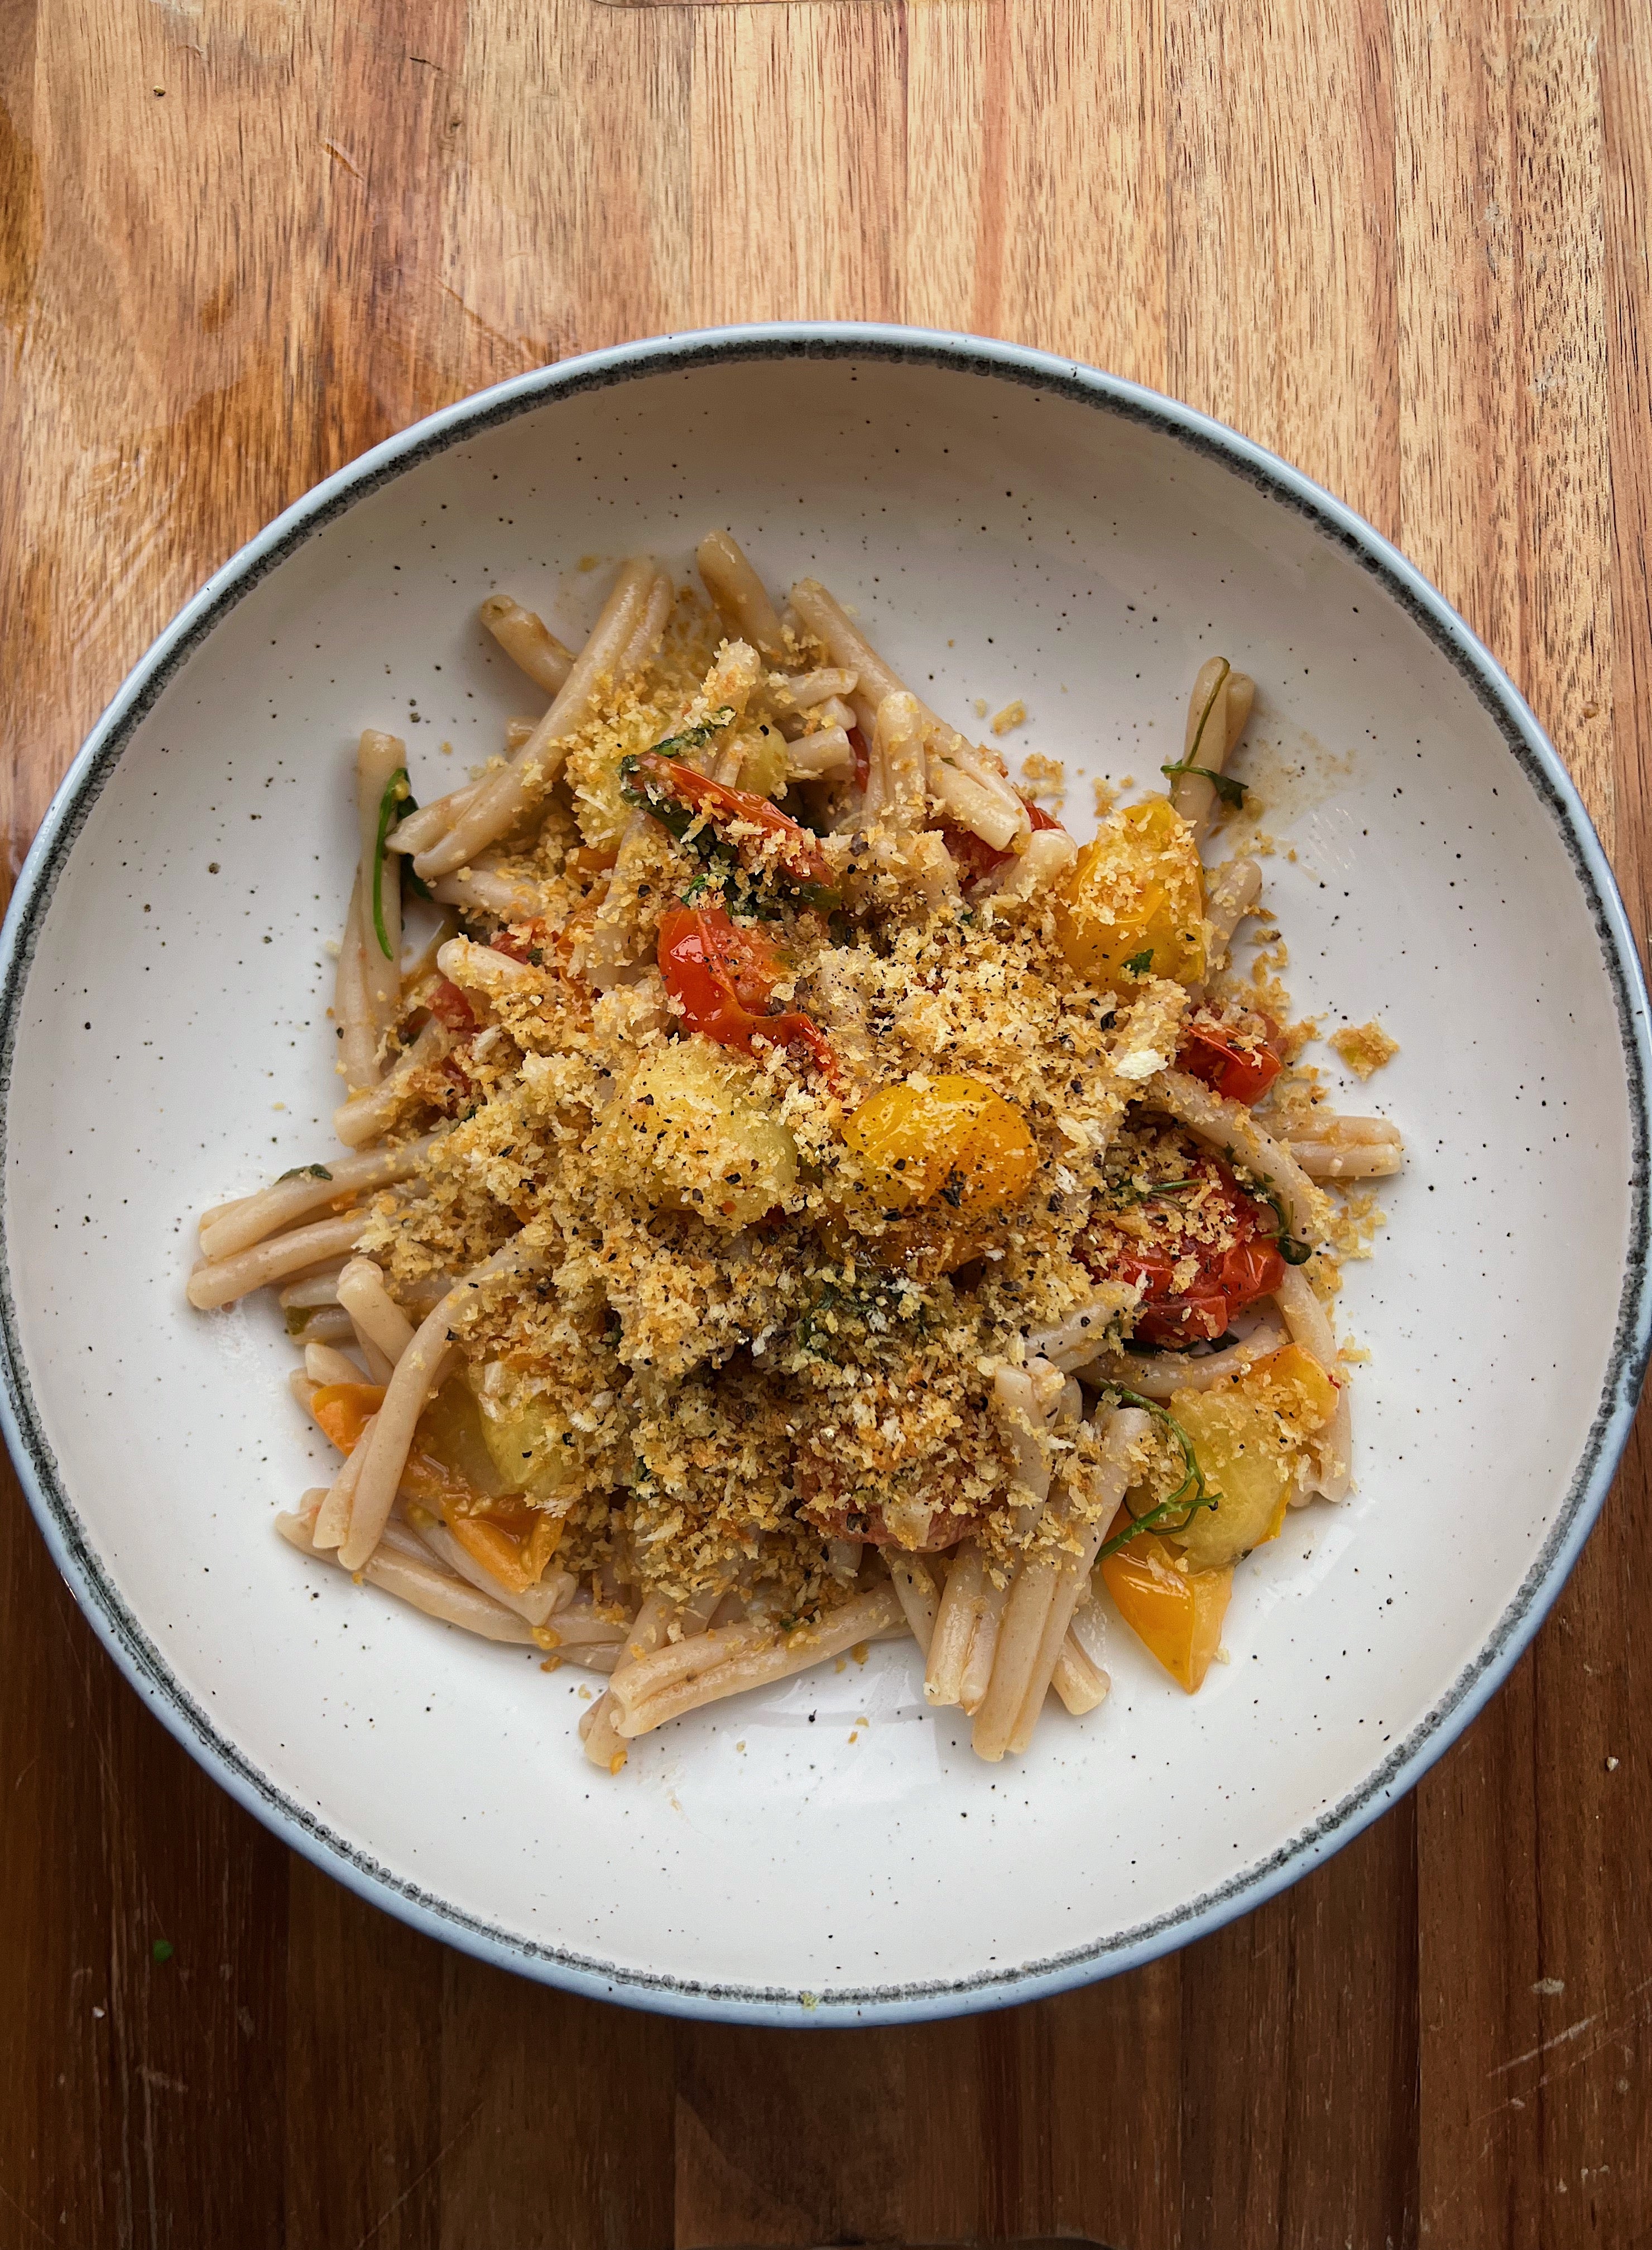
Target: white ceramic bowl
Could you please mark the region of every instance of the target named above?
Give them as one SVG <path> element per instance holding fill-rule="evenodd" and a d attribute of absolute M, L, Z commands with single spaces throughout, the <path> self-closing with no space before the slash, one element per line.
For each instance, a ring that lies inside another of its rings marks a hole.
<path fill-rule="evenodd" d="M 892 2019 L 1020 2000 L 1139 1962 L 1209 1929 L 1298 1877 L 1409 1787 L 1509 1670 L 1576 1557 L 1622 1446 L 1647 1353 L 1646 999 L 1607 866 L 1561 767 L 1510 682 L 1434 593 L 1372 531 L 1291 470 L 1195 414 L 1084 369 L 1002 345 L 888 328 L 749 329 L 635 345 L 528 376 L 432 418 L 322 485 L 218 574 L 140 664 L 74 766 L 31 855 L 4 932 L 3 1321 L 7 1434 L 48 1543 L 98 1632 L 151 1708 L 244 1804 L 341 1879 L 433 1934 L 549 1981 L 666 2009 L 781 2023 Z M 283 1381 L 292 1354 L 267 1304 L 203 1318 L 182 1294 L 199 1207 L 326 1151 L 335 1086 L 325 1011 L 347 878 L 347 746 L 367 722 L 407 734 L 416 787 L 497 747 L 502 718 L 534 701 L 476 629 L 479 598 L 509 588 L 575 638 L 604 583 L 578 563 L 646 546 L 680 564 L 715 524 L 733 528 L 773 583 L 816 571 L 859 607 L 873 637 L 943 710 L 1025 699 L 1030 724 L 1013 743 L 1068 761 L 1074 825 L 1087 826 L 1090 774 L 1157 776 L 1197 661 L 1221 649 L 1256 676 L 1277 855 L 1266 866 L 1303 1011 L 1387 1025 L 1403 1052 L 1368 1092 L 1404 1125 L 1412 1154 L 1373 1261 L 1350 1268 L 1344 1319 L 1373 1356 L 1357 1383 L 1358 1498 L 1305 1513 L 1241 1572 L 1221 1665 L 1191 1701 L 1118 1629 L 1110 1701 L 1082 1724 L 1051 1715 L 1021 1764 L 977 1765 L 949 1715 L 925 1714 L 909 1646 L 696 1716 L 642 1743 L 612 1784 L 583 1763 L 574 1730 L 582 1675 L 473 1643 L 293 1556 L 270 1524 L 319 1468 Z"/>

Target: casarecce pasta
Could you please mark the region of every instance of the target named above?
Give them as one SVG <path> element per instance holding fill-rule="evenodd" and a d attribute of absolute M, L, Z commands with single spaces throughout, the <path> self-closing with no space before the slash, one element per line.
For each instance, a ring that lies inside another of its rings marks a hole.
<path fill-rule="evenodd" d="M 1082 1715 L 1107 1694 L 1102 1633 L 1116 1613 L 1190 1692 L 1216 1654 L 1235 1565 L 1311 1496 L 1341 1497 L 1351 1475 L 1347 1374 L 1325 1308 L 1358 1226 L 1340 1187 L 1396 1170 L 1401 1137 L 1386 1120 L 1332 1115 L 1267 977 L 1230 965 L 1234 932 L 1263 897 L 1255 859 L 1203 861 L 1246 786 L 1233 772 L 1255 690 L 1220 657 L 1199 669 L 1167 791 L 1106 812 L 1086 844 L 900 679 L 825 586 L 803 579 L 780 606 L 730 535 L 714 531 L 699 549 L 703 597 L 642 556 L 627 561 L 577 652 L 508 594 L 484 603 L 480 623 L 546 700 L 489 767 L 420 809 L 394 736 L 363 734 L 334 1012 L 342 1149 L 204 1215 L 189 1299 L 204 1312 L 273 1287 L 303 1356 L 293 1395 L 338 1451 L 337 1472 L 277 1526 L 301 1552 L 454 1625 L 606 1676 L 581 1726 L 588 1757 L 607 1770 L 663 1722 L 885 1639 L 915 1642 L 929 1704 L 962 1711 L 983 1758 L 1023 1753 L 1051 1696 Z M 413 887 L 432 902 L 417 943 L 402 928 Z"/>

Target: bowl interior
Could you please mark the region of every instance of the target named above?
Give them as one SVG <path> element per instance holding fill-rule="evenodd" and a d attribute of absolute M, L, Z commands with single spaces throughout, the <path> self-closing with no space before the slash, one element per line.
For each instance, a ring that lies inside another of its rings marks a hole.
<path fill-rule="evenodd" d="M 1570 1506 L 1607 1390 L 1635 1211 L 1634 1128 L 1616 982 L 1558 809 L 1466 675 L 1384 579 L 1310 515 L 1171 431 L 1045 388 L 867 356 L 707 363 L 556 397 L 416 460 L 296 545 L 197 642 L 127 742 L 54 879 L 16 1013 L 4 1183 L 10 1316 L 62 1539 L 142 1665 L 239 1761 L 243 1787 L 456 1936 L 665 2005 L 944 2008 L 1117 1958 L 1149 1927 L 1169 1943 L 1213 1900 L 1267 1881 L 1392 1787 L 1401 1746 L 1490 1658 Z M 577 642 L 620 554 L 647 546 L 682 568 L 710 525 L 732 528 L 772 584 L 821 575 L 925 696 L 962 721 L 1021 698 L 1028 718 L 1006 746 L 1066 761 L 1069 824 L 1089 831 L 1094 777 L 1157 783 L 1197 663 L 1220 650 L 1257 678 L 1256 819 L 1298 1009 L 1324 1024 L 1379 1017 L 1402 1052 L 1352 1102 L 1396 1117 L 1411 1149 L 1370 1262 L 1349 1266 L 1342 1322 L 1371 1357 L 1357 1372 L 1358 1496 L 1304 1512 L 1240 1572 L 1221 1663 L 1191 1701 L 1116 1628 L 1109 1701 L 1083 1723 L 1053 1713 L 1022 1763 L 978 1766 L 952 1714 L 927 1712 L 909 1646 L 692 1718 L 642 1743 L 612 1784 L 585 1766 L 574 1731 L 588 1676 L 468 1641 L 291 1554 L 269 1520 L 328 1471 L 284 1385 L 292 1351 L 267 1304 L 200 1317 L 182 1297 L 198 1210 L 329 1149 L 331 961 L 349 876 L 349 746 L 366 723 L 404 733 L 419 797 L 454 785 L 538 700 L 476 627 L 477 602 L 502 586 Z M 1570 1251 L 1565 1319 L 1531 1212 Z"/>

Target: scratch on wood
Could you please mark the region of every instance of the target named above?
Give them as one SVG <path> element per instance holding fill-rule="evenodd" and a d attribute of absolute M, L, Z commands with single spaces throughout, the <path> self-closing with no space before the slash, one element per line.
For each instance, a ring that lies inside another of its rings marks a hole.
<path fill-rule="evenodd" d="M 1528 2051 L 1494 2068 L 1487 2076 L 1496 2078 L 1524 2064 L 1577 2037 L 1600 2019 L 1592 2015 L 1581 2019 Z"/>
<path fill-rule="evenodd" d="M 0 2184 L 0 2200 L 17 2213 L 40 2240 L 49 2243 L 54 2239 L 15 2198 Z"/>
<path fill-rule="evenodd" d="M 366 2247 L 400 2208 L 417 2191 L 468 2133 L 485 2105 L 480 2099 L 459 2126 L 409 2184 L 370 2225 L 356 2244 L 355 2250 L 366 2250 Z"/>
<path fill-rule="evenodd" d="M 527 367 L 540 364 L 540 354 L 530 342 L 520 337 L 514 337 L 490 322 L 473 307 L 460 293 L 446 282 L 438 284 L 443 293 L 455 303 L 466 318 L 471 321 L 494 344 L 520 356 Z"/>

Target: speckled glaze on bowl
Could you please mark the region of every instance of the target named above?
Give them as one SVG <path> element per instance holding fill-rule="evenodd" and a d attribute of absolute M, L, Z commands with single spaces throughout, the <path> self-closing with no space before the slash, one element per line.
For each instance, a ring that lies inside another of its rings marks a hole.
<path fill-rule="evenodd" d="M 430 419 L 316 489 L 214 577 L 138 666 L 73 769 L 27 862 L 3 938 L 4 1204 L 0 1280 L 7 1436 L 48 1543 L 95 1628 L 151 1708 L 243 1804 L 340 1879 L 432 1934 L 549 1982 L 662 2009 L 776 2024 L 896 2020 L 1021 2000 L 1139 1963 L 1211 1929 L 1303 1874 L 1404 1791 L 1495 1689 L 1555 1596 L 1599 1508 L 1626 1433 L 1647 1354 L 1647 1001 L 1608 869 L 1559 763 L 1513 687 L 1436 594 L 1371 529 L 1283 464 L 1185 409 L 1085 369 L 1003 345 L 891 328 L 749 328 L 639 343 L 522 377 Z M 1231 1660 L 1189 1701 L 1117 1631 L 1110 1701 L 1082 1724 L 1052 1714 L 1024 1763 L 977 1765 L 950 1715 L 925 1712 L 909 1647 L 693 1717 L 641 1744 L 613 1784 L 584 1764 L 574 1732 L 584 1676 L 472 1642 L 293 1556 L 269 1522 L 320 1469 L 283 1381 L 292 1355 L 267 1304 L 203 1318 L 183 1305 L 197 1211 L 329 1147 L 328 963 L 347 885 L 348 744 L 368 722 L 406 734 L 418 794 L 498 746 L 501 720 L 535 701 L 475 628 L 478 599 L 508 587 L 576 638 L 605 583 L 580 562 L 646 546 L 680 565 L 709 525 L 733 528 L 774 584 L 814 570 L 858 607 L 872 636 L 943 710 L 1026 702 L 1018 746 L 1068 760 L 1073 825 L 1089 826 L 1089 776 L 1150 777 L 1180 742 L 1178 712 L 1197 660 L 1220 647 L 1261 683 L 1256 766 L 1281 849 L 1266 867 L 1303 1011 L 1386 1024 L 1403 1052 L 1369 1090 L 1412 1147 L 1374 1261 L 1350 1268 L 1343 1319 L 1373 1356 L 1357 1382 L 1358 1496 L 1306 1512 L 1242 1571 L 1226 1633 Z M 1552 1268 L 1524 1218 L 1572 1251 L 1561 1313 Z"/>

